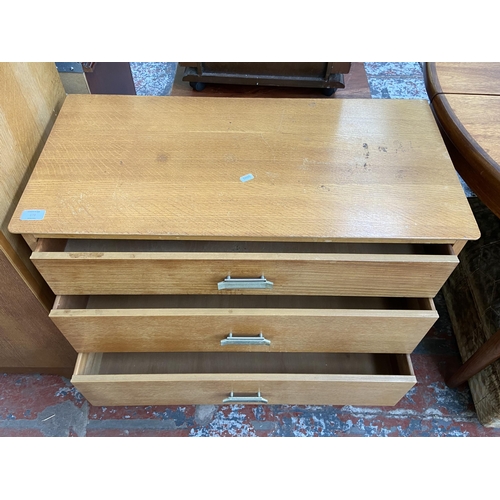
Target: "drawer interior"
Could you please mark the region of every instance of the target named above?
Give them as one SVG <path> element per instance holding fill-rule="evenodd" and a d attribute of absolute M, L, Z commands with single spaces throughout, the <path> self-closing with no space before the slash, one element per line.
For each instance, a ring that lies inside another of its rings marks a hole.
<path fill-rule="evenodd" d="M 408 356 L 403 354 L 329 353 L 257 353 L 191 352 L 149 353 L 99 353 L 81 354 L 74 375 L 164 374 L 224 374 L 228 373 L 299 374 L 403 375 L 412 376 L 414 375 Z"/>
<path fill-rule="evenodd" d="M 147 252 L 206 253 L 270 253 L 325 254 L 338 254 L 419 255 L 454 255 L 451 245 L 447 244 L 376 243 L 344 243 L 322 242 L 284 242 L 248 241 L 151 240 L 99 239 L 41 239 L 36 252 L 76 252 L 90 253 L 113 252 Z"/>
<path fill-rule="evenodd" d="M 259 309 L 316 309 L 331 310 L 335 309 L 429 311 L 435 311 L 432 301 L 426 298 L 370 297 L 341 297 L 319 296 L 271 296 L 267 295 L 257 296 L 225 295 L 112 295 L 96 295 L 94 296 L 58 296 L 54 305 L 54 310 L 81 309 L 149 309 L 207 308 L 240 309 L 252 308 Z"/>

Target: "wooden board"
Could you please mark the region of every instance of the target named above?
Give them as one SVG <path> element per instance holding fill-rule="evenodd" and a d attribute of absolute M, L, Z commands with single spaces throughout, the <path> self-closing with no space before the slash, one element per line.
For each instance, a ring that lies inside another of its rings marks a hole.
<path fill-rule="evenodd" d="M 432 297 L 437 293 L 458 263 L 456 255 L 319 254 L 211 253 L 194 252 L 190 253 L 82 253 L 34 252 L 33 261 L 54 292 L 59 295 L 102 294 L 214 294 L 219 293 L 293 295 L 334 295 Z M 229 276 L 233 278 L 259 278 L 263 276 L 272 283 L 272 288 L 219 290 L 218 284 Z"/>
<path fill-rule="evenodd" d="M 170 370 L 165 374 L 137 374 L 137 369 L 141 361 L 141 354 L 135 354 L 117 358 L 121 371 L 129 369 L 128 375 L 99 374 L 106 361 L 101 354 L 80 354 L 72 382 L 93 405 L 107 405 L 221 404 L 231 393 L 253 395 L 260 391 L 270 404 L 377 405 L 395 405 L 416 382 L 409 357 L 402 362 L 406 370 L 395 374 L 380 375 L 366 372 L 367 368 L 373 365 L 367 355 L 355 355 L 360 361 L 352 363 L 352 370 L 356 366 L 362 367 L 364 374 L 350 374 L 344 371 L 340 374 L 330 374 L 320 368 L 332 358 L 344 357 L 344 365 L 348 366 L 350 355 L 326 355 L 314 354 L 313 374 L 306 371 L 296 372 L 297 367 L 290 359 L 290 355 L 279 360 L 273 359 L 266 364 L 264 358 L 236 359 L 234 352 L 229 357 L 207 358 L 204 363 L 198 352 L 186 355 L 192 360 L 179 357 L 179 353 L 166 354 L 166 368 L 176 357 L 182 360 L 182 373 L 175 373 Z M 241 364 L 237 373 L 227 373 L 227 368 L 236 362 Z M 299 354 L 299 363 L 306 370 L 308 354 Z M 250 360 L 253 373 L 242 373 L 242 367 L 248 365 Z M 213 372 L 201 372 L 196 369 L 205 363 Z M 193 367 L 193 373 L 186 372 L 186 367 Z M 149 353 L 144 360 L 150 366 L 154 364 L 148 362 Z M 95 365 L 95 370 L 88 370 L 88 365 Z M 258 373 L 259 369 L 266 369 L 266 373 Z"/>
<path fill-rule="evenodd" d="M 438 94 L 487 95 L 500 95 L 500 63 L 496 62 L 435 62 L 426 64 L 427 78 L 427 85 L 430 98 L 432 99 Z"/>
<path fill-rule="evenodd" d="M 498 119 L 500 111 L 500 96 L 440 94 L 435 97 L 432 103 L 434 109 L 439 120 L 456 150 L 465 161 L 454 162 L 457 170 L 471 188 L 491 210 L 500 216 L 500 129 Z"/>
<path fill-rule="evenodd" d="M 285 375 L 278 377 L 270 375 L 259 377 L 232 376 L 217 380 L 205 380 L 213 377 L 183 376 L 178 380 L 171 376 L 126 376 L 98 375 L 96 376 L 73 376 L 72 382 L 91 404 L 96 406 L 179 405 L 206 404 L 219 405 L 229 396 L 231 391 L 241 395 L 256 394 L 259 389 L 269 404 L 389 406 L 393 406 L 416 384 L 415 377 L 365 376 L 297 376 Z"/>
<path fill-rule="evenodd" d="M 9 227 L 13 232 L 49 236 L 136 238 L 246 239 L 403 241 L 414 240 L 450 242 L 479 238 L 479 232 L 427 102 L 410 100 L 239 99 L 85 95 L 69 95 Z M 21 212 L 33 209 L 46 209 L 44 220 L 20 220 Z M 240 179 L 250 173 L 254 178 L 245 183 Z"/>
<path fill-rule="evenodd" d="M 6 229 L 16 205 L 47 138 L 59 110 L 65 98 L 64 90 L 54 63 L 0 63 L 0 229 L 30 271 L 37 278 L 37 274 L 30 262 L 25 243 L 20 236 L 11 234 Z"/>
<path fill-rule="evenodd" d="M 340 352 L 411 353 L 438 318 L 431 300 L 408 301 L 407 308 L 397 309 L 390 309 L 399 303 L 393 299 L 343 299 L 328 297 L 272 297 L 266 296 L 246 298 L 236 297 L 173 297 L 91 297 L 86 308 L 80 308 L 72 303 L 73 297 L 59 297 L 56 308 L 49 315 L 78 352 L 133 352 L 206 351 L 229 352 L 241 351 L 288 352 Z M 261 334 L 270 341 L 270 345 L 220 345 L 230 333 L 234 335 L 256 338 Z"/>
<path fill-rule="evenodd" d="M 500 63 L 445 63 L 427 62 L 424 67 L 424 77 L 427 89 L 437 121 L 441 127 L 449 153 L 458 172 L 472 190 L 496 215 L 500 217 L 500 180 L 498 111 L 500 107 Z"/>
<path fill-rule="evenodd" d="M 16 205 L 41 151 L 64 99 L 65 94 L 54 63 L 0 63 L 0 278 L 0 370 L 11 372 L 37 372 L 70 374 L 76 358 L 76 353 L 47 315 L 54 300 L 54 295 L 29 259 L 31 251 L 22 236 L 8 232 L 7 226 Z"/>
<path fill-rule="evenodd" d="M 55 298 L 54 294 L 35 268 L 32 265 L 34 272 L 27 268 L 22 257 L 16 252 L 7 239 L 0 231 L 0 250 L 6 260 L 10 263 L 13 273 L 17 273 L 19 277 L 19 283 L 24 282 L 25 289 L 27 294 L 33 294 L 38 300 L 44 309 L 48 312 L 51 308 Z M 10 292 L 6 283 L 1 285 L 0 292 L 0 297 L 6 302 L 10 301 L 9 296 Z M 13 303 L 12 308 L 17 308 L 20 306 Z M 34 275 L 36 272 L 36 278 Z"/>
<path fill-rule="evenodd" d="M 447 106 L 450 112 L 450 120 L 455 118 L 455 125 L 460 128 L 463 135 L 463 141 L 454 141 L 455 145 L 464 153 L 465 149 L 473 147 L 488 160 L 490 164 L 495 166 L 500 173 L 500 131 L 498 119 L 500 111 L 500 96 L 458 95 L 437 96 L 437 98 L 443 106 Z"/>
<path fill-rule="evenodd" d="M 23 279 L 4 252 L 0 250 L 0 269 L 1 283 L 0 306 L 0 370 L 24 372 L 33 371 L 54 373 L 62 371 L 66 375 L 71 374 L 76 358 L 76 353 L 69 343 L 49 318 L 44 306 L 27 286 Z M 4 242 L 2 250 L 9 244 Z"/>

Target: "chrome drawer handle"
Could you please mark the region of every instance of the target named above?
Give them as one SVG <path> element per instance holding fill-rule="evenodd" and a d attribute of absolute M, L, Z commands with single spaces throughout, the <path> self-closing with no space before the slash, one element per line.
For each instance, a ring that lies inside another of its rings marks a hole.
<path fill-rule="evenodd" d="M 224 280 L 218 283 L 218 290 L 237 289 L 269 289 L 273 287 L 273 282 L 268 281 L 263 275 L 261 278 L 232 278 L 228 275 Z"/>
<path fill-rule="evenodd" d="M 268 400 L 264 399 L 261 395 L 260 391 L 258 391 L 257 396 L 235 396 L 232 390 L 230 396 L 224 399 L 222 403 L 262 403 L 267 404 Z"/>
<path fill-rule="evenodd" d="M 261 332 L 257 337 L 241 336 L 233 337 L 233 333 L 229 333 L 227 338 L 220 340 L 221 346 L 230 345 L 270 345 L 271 341 L 265 338 Z"/>

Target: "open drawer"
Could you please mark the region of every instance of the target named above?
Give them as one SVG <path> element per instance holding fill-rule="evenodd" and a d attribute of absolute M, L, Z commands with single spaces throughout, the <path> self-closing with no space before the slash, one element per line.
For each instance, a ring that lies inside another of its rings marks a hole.
<path fill-rule="evenodd" d="M 49 315 L 77 352 L 213 351 L 220 352 L 246 351 L 289 352 L 340 352 L 411 353 L 439 317 L 431 299 L 355 297 L 291 296 L 190 296 L 163 295 L 165 296 L 58 296 Z"/>
<path fill-rule="evenodd" d="M 247 294 L 430 297 L 436 294 L 459 262 L 450 244 L 343 243 L 194 241 L 177 241 L 41 239 L 31 257 L 33 262 L 56 295 L 155 294 Z"/>
<path fill-rule="evenodd" d="M 93 405 L 165 405 L 241 403 L 248 404 L 372 405 L 376 406 L 395 405 L 416 382 L 409 355 L 315 353 L 101 353 L 79 354 L 72 382 Z"/>

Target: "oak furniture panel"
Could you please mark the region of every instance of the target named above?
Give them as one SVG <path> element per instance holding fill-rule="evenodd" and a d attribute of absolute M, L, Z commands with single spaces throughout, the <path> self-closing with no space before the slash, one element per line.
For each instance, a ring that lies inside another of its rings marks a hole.
<path fill-rule="evenodd" d="M 233 403 L 394 405 L 416 382 L 408 355 L 438 317 L 431 300 L 458 263 L 457 254 L 468 239 L 478 238 L 480 234 L 428 105 L 425 101 L 208 98 L 113 96 L 69 96 L 10 223 L 11 230 L 41 239 L 31 257 L 58 296 L 50 315 L 80 354 L 72 381 L 93 404 L 229 404 Z"/>
<path fill-rule="evenodd" d="M 261 404 L 385 405 L 395 405 L 416 382 L 409 356 L 318 354 L 261 354 L 233 353 L 229 355 L 222 353 L 188 353 L 98 354 L 80 354 L 72 381 L 94 405 L 137 405 L 192 404 L 193 400 L 200 404 L 222 404 L 232 397 L 234 403 Z"/>
<path fill-rule="evenodd" d="M 143 96 L 69 95 L 9 225 L 11 232 L 52 238 L 191 239 L 220 240 L 385 242 L 450 243 L 479 237 L 479 232 L 427 103 L 415 100 L 342 100 L 231 98 L 223 99 Z M 45 209 L 43 220 L 20 220 L 23 210 Z M 250 173 L 254 179 L 241 181 Z"/>
<path fill-rule="evenodd" d="M 404 353 L 412 351 L 439 317 L 431 300 L 424 299 L 270 296 L 251 297 L 233 296 L 201 296 L 68 296 L 58 297 L 50 316 L 78 352 L 218 351 L 225 352 L 241 351 L 288 352 L 339 352 Z"/>
<path fill-rule="evenodd" d="M 437 121 L 448 141 L 456 169 L 469 186 L 496 215 L 500 218 L 500 129 L 498 125 L 498 114 L 500 110 L 500 63 L 452 63 L 430 62 L 425 65 L 424 73 L 427 91 L 431 100 L 431 105 Z"/>
<path fill-rule="evenodd" d="M 32 256 L 32 261 L 55 293 L 59 295 L 104 294 L 212 294 L 335 295 L 425 297 L 434 296 L 457 265 L 458 260 L 451 245 L 310 243 L 170 241 L 84 240 L 59 240 L 41 239 Z M 270 282 L 268 287 L 258 289 L 238 288 L 236 284 L 227 289 L 225 281 L 227 277 L 248 279 L 264 277 Z"/>
<path fill-rule="evenodd" d="M 12 234 L 7 227 L 16 206 L 40 154 L 65 97 L 64 91 L 55 67 L 52 63 L 0 63 L 0 277 L 0 371 L 19 372 L 37 372 L 71 374 L 76 357 L 75 351 L 47 316 L 55 296 L 30 260 L 31 249 L 26 240 L 19 234 Z M 30 235 L 27 239 L 34 249 L 35 238 Z"/>

